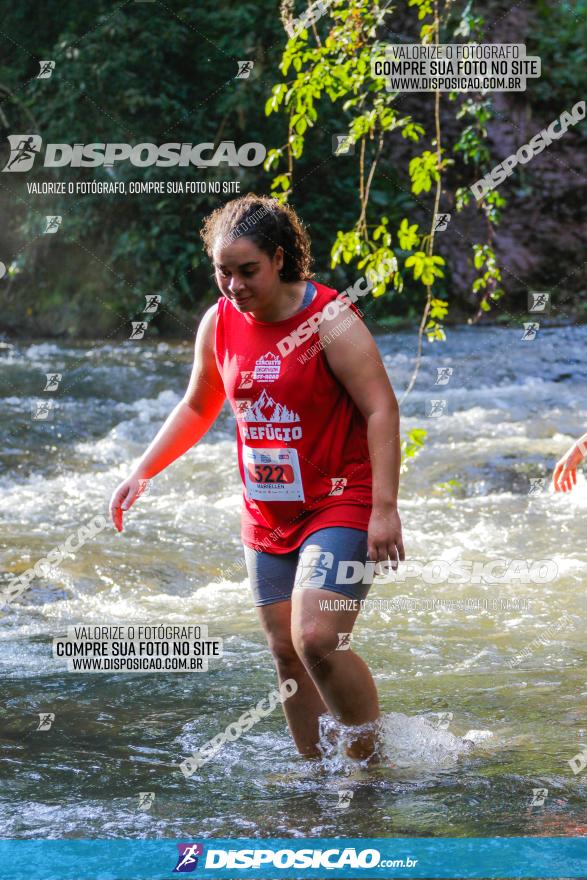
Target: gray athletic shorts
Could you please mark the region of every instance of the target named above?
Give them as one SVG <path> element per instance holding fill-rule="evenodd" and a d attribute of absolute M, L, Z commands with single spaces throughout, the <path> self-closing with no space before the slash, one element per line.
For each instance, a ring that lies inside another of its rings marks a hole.
<path fill-rule="evenodd" d="M 299 548 L 284 554 L 274 554 L 256 551 L 244 545 L 245 560 L 255 604 L 259 606 L 289 600 L 293 590 L 311 587 L 332 591 L 359 600 L 366 597 L 372 584 L 372 566 L 365 568 L 367 560 L 367 531 L 344 527 L 329 527 L 318 530 L 307 537 Z"/>

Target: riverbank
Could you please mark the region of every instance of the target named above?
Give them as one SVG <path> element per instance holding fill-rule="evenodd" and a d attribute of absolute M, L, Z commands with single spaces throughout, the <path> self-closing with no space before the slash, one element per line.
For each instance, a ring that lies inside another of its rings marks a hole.
<path fill-rule="evenodd" d="M 0 322 L 0 344 L 25 344 L 48 342 L 95 344 L 116 342 L 121 343 L 129 339 L 133 322 L 145 320 L 141 313 L 128 317 L 121 313 L 116 315 L 116 322 L 112 320 L 111 309 L 82 313 L 75 310 L 70 314 L 52 315 L 49 309 L 36 313 L 31 309 L 11 310 L 5 309 Z M 193 339 L 197 327 L 206 310 L 215 300 L 211 299 L 207 304 L 191 311 L 176 309 L 172 312 L 164 309 L 157 319 L 150 320 L 141 341 L 187 341 Z M 509 310 L 505 304 L 490 314 L 484 314 L 475 326 L 492 327 L 520 327 L 526 321 L 539 321 L 542 328 L 581 325 L 587 323 L 587 301 L 572 311 L 566 310 L 558 317 L 555 310 L 552 316 L 531 315 L 518 309 Z M 375 334 L 403 331 L 417 333 L 419 322 L 416 318 L 390 314 L 375 318 L 367 308 L 366 319 L 370 330 Z M 454 309 L 450 319 L 445 322 L 446 331 L 460 327 L 469 326 L 470 316 Z"/>

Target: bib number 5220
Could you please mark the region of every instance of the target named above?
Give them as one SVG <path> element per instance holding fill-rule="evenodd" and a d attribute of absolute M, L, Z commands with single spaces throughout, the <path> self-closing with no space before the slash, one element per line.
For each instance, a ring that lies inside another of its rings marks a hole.
<path fill-rule="evenodd" d="M 243 444 L 243 466 L 247 495 L 252 499 L 270 501 L 305 501 L 297 450 L 292 447 L 270 448 L 253 448 Z"/>
<path fill-rule="evenodd" d="M 257 483 L 292 483 L 294 479 L 293 469 L 290 465 L 254 464 L 254 470 L 253 477 Z"/>

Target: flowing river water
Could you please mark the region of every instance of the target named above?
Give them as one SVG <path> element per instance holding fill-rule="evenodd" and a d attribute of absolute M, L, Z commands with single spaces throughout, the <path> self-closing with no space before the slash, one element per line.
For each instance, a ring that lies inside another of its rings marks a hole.
<path fill-rule="evenodd" d="M 418 383 L 402 407 L 402 434 L 416 427 L 428 430 L 425 446 L 401 481 L 401 511 L 408 562 L 403 579 L 376 583 L 358 620 L 352 644 L 373 670 L 383 712 L 384 762 L 369 770 L 344 757 L 336 732 L 323 731 L 323 760 L 304 760 L 294 749 L 280 706 L 187 779 L 177 764 L 275 687 L 275 671 L 250 598 L 239 535 L 240 488 L 232 414 L 226 408 L 203 441 L 159 476 L 126 517 L 121 536 L 110 525 L 31 584 L 28 590 L 5 608 L 0 627 L 2 772 L 0 819 L 3 838 L 401 837 L 419 836 L 584 835 L 587 831 L 587 775 L 578 756 L 587 748 L 587 684 L 584 643 L 587 488 L 582 474 L 572 494 L 552 495 L 548 481 L 556 458 L 586 429 L 586 327 L 544 328 L 535 340 L 522 342 L 520 330 L 486 327 L 450 329 L 447 342 L 427 349 Z M 3 585 L 28 568 L 98 514 L 106 515 L 109 497 L 184 392 L 190 372 L 192 345 L 142 341 L 114 345 L 6 344 L 1 348 L 3 385 L 1 502 Z M 74 624 L 181 624 L 206 623 L 211 637 L 223 638 L 223 656 L 198 673 L 74 674 L 52 656 L 52 639 Z M 376 337 L 398 397 L 407 385 L 414 360 L 414 333 L 400 332 Z M 62 375 L 51 419 L 33 419 L 49 373 Z M 493 563 L 497 577 L 450 575 L 456 562 Z M 447 401 L 439 417 L 427 415 L 435 398 Z M 435 385 L 441 367 L 454 369 L 447 384 Z M 40 713 L 54 714 L 50 728 L 38 730 Z M 153 793 L 146 808 L 140 792 Z"/>

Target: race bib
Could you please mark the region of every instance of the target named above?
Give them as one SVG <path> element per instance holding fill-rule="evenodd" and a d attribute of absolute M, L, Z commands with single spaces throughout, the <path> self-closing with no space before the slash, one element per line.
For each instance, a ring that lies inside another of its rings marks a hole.
<path fill-rule="evenodd" d="M 305 501 L 297 451 L 293 448 L 254 448 L 243 445 L 243 463 L 247 494 L 250 499 L 266 501 Z"/>

